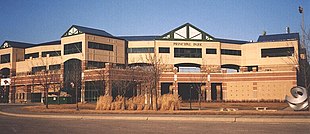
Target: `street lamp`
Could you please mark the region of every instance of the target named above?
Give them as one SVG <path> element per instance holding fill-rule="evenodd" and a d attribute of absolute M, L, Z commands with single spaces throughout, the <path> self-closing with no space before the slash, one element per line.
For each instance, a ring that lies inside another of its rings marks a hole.
<path fill-rule="evenodd" d="M 301 23 L 302 31 L 302 47 L 304 50 L 305 46 L 305 35 L 304 31 L 305 33 L 304 20 L 304 14 L 303 7 L 299 6 L 298 10 L 299 8 L 299 13 L 302 14 L 302 23 L 301 21 L 302 25 Z"/>
<path fill-rule="evenodd" d="M 190 87 L 190 99 L 189 97 L 190 105 L 190 111 L 192 109 L 191 100 L 191 91 L 193 88 L 192 84 Z"/>
<path fill-rule="evenodd" d="M 75 94 L 76 98 L 76 110 L 78 111 L 79 110 L 78 103 L 78 96 L 77 85 L 76 87 L 72 81 L 70 84 L 73 89 L 75 86 L 76 96 Z"/>

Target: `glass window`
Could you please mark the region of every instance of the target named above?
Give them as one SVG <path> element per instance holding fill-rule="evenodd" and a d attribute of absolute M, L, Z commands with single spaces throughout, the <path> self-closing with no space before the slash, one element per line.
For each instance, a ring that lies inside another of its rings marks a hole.
<path fill-rule="evenodd" d="M 217 50 L 212 48 L 207 48 L 206 50 L 206 54 L 217 54 Z"/>
<path fill-rule="evenodd" d="M 46 51 L 42 52 L 42 57 L 47 57 L 47 54 L 49 54 L 49 57 L 60 56 L 61 56 L 61 51 Z"/>
<path fill-rule="evenodd" d="M 237 56 L 241 56 L 241 50 L 237 50 L 225 49 L 221 49 L 221 54 L 226 55 L 232 55 Z"/>
<path fill-rule="evenodd" d="M 46 66 L 38 66 L 36 67 L 32 67 L 32 72 L 33 74 L 40 71 L 46 70 Z"/>
<path fill-rule="evenodd" d="M 294 52 L 294 47 L 286 47 L 282 48 L 275 48 L 261 49 L 261 56 L 262 58 L 269 57 L 280 57 L 293 56 Z"/>
<path fill-rule="evenodd" d="M 170 48 L 168 47 L 159 47 L 159 53 L 170 53 Z"/>
<path fill-rule="evenodd" d="M 64 55 L 78 53 L 82 53 L 82 42 L 77 42 L 75 43 L 65 44 L 64 47 Z"/>
<path fill-rule="evenodd" d="M 113 51 L 113 45 L 107 44 L 98 43 L 92 42 L 88 42 L 88 48 L 94 49 L 98 49 L 103 50 Z"/>
<path fill-rule="evenodd" d="M 128 53 L 154 53 L 154 47 L 148 47 L 146 48 L 128 48 Z"/>
<path fill-rule="evenodd" d="M 1 63 L 9 63 L 10 61 L 10 54 L 3 54 L 5 55 L 1 55 Z"/>
<path fill-rule="evenodd" d="M 85 68 L 89 69 L 102 68 L 104 68 L 105 65 L 104 62 L 90 61 L 87 62 L 87 67 Z"/>
<path fill-rule="evenodd" d="M 49 70 L 60 70 L 61 66 L 60 64 L 57 64 L 53 65 L 49 65 Z"/>
<path fill-rule="evenodd" d="M 90 102 L 96 102 L 100 95 L 104 95 L 104 81 L 100 80 L 98 81 L 85 81 L 85 101 Z"/>
<path fill-rule="evenodd" d="M 202 56 L 202 49 L 200 48 L 174 48 L 174 57 L 187 58 L 201 58 Z"/>
<path fill-rule="evenodd" d="M 38 58 L 39 56 L 39 52 L 37 52 L 33 53 L 25 54 L 25 59 L 30 59 L 30 57 L 34 58 Z"/>

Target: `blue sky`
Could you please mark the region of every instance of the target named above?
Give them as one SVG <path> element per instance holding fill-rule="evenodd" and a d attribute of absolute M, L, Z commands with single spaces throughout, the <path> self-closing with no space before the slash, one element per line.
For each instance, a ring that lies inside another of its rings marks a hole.
<path fill-rule="evenodd" d="M 183 24 L 188 22 L 192 24 L 215 37 L 220 38 L 247 40 L 257 40 L 258 36 L 265 30 L 268 34 L 285 32 L 285 27 L 289 26 L 292 32 L 300 32 L 301 16 L 298 11 L 298 6 L 302 5 L 305 12 L 305 23 L 307 28 L 310 28 L 310 0 L 211 0 L 116 0 L 36 0 L 0 0 L 0 45 L 6 40 L 10 40 L 34 43 L 45 42 L 55 40 L 59 40 L 62 34 L 73 24 L 95 28 L 102 29 L 114 35 L 161 35 Z"/>

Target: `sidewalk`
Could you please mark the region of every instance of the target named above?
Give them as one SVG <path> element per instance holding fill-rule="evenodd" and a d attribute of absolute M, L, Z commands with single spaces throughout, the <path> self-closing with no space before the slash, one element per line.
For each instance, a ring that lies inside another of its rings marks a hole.
<path fill-rule="evenodd" d="M 4 108 L 0 104 L 0 114 L 2 115 L 18 117 L 31 118 L 47 118 L 70 119 L 80 119 L 103 120 L 134 120 L 141 121 L 145 120 L 152 121 L 191 121 L 214 122 L 244 122 L 267 123 L 310 123 L 310 116 L 308 115 L 303 116 L 281 115 L 272 116 L 268 115 L 176 115 L 168 114 L 170 115 L 164 114 L 138 114 L 140 113 L 134 114 L 85 114 L 51 113 L 40 113 L 20 110 L 20 105 L 7 106 Z"/>

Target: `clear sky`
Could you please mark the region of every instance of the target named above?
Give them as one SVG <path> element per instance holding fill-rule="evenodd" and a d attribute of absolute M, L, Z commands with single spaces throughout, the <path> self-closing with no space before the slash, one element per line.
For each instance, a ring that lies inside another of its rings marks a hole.
<path fill-rule="evenodd" d="M 0 45 L 6 40 L 10 40 L 34 43 L 45 42 L 55 40 L 59 40 L 62 34 L 73 24 L 100 29 L 104 30 L 116 36 L 123 35 L 161 35 L 183 24 L 188 22 L 192 24 L 213 36 L 219 38 L 246 40 L 257 40 L 258 36 L 265 30 L 267 34 L 276 33 L 285 33 L 285 26 L 289 26 L 292 32 L 301 32 L 301 15 L 298 11 L 298 6 L 303 5 L 305 16 L 305 26 L 310 29 L 310 0 L 0 0 Z"/>

